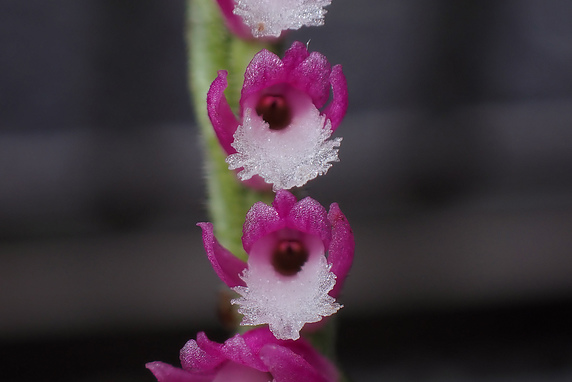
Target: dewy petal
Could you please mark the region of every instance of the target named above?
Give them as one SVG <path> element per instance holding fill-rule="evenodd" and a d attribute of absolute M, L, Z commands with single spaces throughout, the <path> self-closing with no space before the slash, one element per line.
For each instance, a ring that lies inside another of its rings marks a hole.
<path fill-rule="evenodd" d="M 331 233 L 326 210 L 320 203 L 310 197 L 306 197 L 292 206 L 288 214 L 287 221 L 287 227 L 321 238 L 320 239 L 326 249 L 330 245 Z M 277 204 L 278 194 L 274 202 Z"/>
<path fill-rule="evenodd" d="M 330 92 L 330 78 L 331 67 L 326 57 L 318 52 L 311 52 L 307 58 L 289 72 L 289 81 L 293 86 L 309 95 L 317 109 L 322 108 L 328 100 Z"/>
<path fill-rule="evenodd" d="M 286 280 L 262 269 L 256 270 L 247 269 L 242 277 L 247 286 L 245 287 L 239 286 L 232 289 L 241 295 L 241 298 L 233 299 L 230 303 L 239 305 L 238 312 L 244 315 L 241 325 L 257 325 L 268 324 L 271 331 L 279 339 L 296 339 L 300 337 L 299 332 L 306 323 L 319 322 L 322 318 L 333 314 L 342 307 L 328 294 L 336 284 L 335 276 L 330 270 L 331 265 L 326 262 L 325 256 L 319 256 L 316 261 L 308 261 L 302 267 L 302 271 Z"/>
<path fill-rule="evenodd" d="M 332 87 L 333 95 L 332 101 L 329 104 L 324 111 L 324 113 L 331 122 L 333 131 L 335 131 L 340 124 L 346 113 L 348 106 L 348 97 L 347 82 L 342 70 L 341 65 L 336 65 L 332 70 L 330 76 L 330 83 Z"/>
<path fill-rule="evenodd" d="M 251 251 L 252 245 L 260 239 L 268 234 L 284 227 L 286 223 L 280 217 L 277 211 L 273 207 L 269 206 L 262 202 L 257 202 L 248 210 L 243 227 L 243 232 L 242 241 L 244 249 L 248 253 Z"/>
<path fill-rule="evenodd" d="M 286 218 L 290 215 L 291 211 L 296 204 L 297 200 L 295 196 L 291 193 L 285 190 L 279 190 L 276 194 L 273 203 L 272 201 L 272 206 L 278 214 L 282 219 Z"/>
<path fill-rule="evenodd" d="M 273 344 L 269 344 L 261 348 L 260 355 L 261 359 L 267 364 L 273 377 L 276 382 L 328 382 L 328 380 L 322 375 L 300 355 L 285 347 Z"/>
<path fill-rule="evenodd" d="M 239 124 L 230 107 L 224 94 L 227 84 L 227 72 L 224 70 L 220 70 L 217 77 L 212 83 L 207 94 L 207 111 L 217 137 L 221 145 L 228 155 L 235 152 L 231 145 L 235 131 Z"/>
<path fill-rule="evenodd" d="M 268 368 L 252 350 L 246 342 L 243 336 L 238 334 L 224 342 L 222 349 L 222 352 L 226 358 L 238 364 L 252 368 L 263 372 L 267 372 Z"/>
<path fill-rule="evenodd" d="M 332 226 L 332 240 L 328 250 L 328 263 L 332 264 L 331 270 L 337 277 L 337 283 L 329 294 L 334 297 L 338 297 L 344 281 L 351 267 L 353 261 L 355 245 L 353 233 L 347 219 L 341 211 L 337 203 L 333 203 L 330 207 L 328 218 Z"/>
<path fill-rule="evenodd" d="M 279 37 L 284 30 L 293 29 L 298 29 L 303 26 L 319 26 L 324 24 L 324 16 L 327 11 L 323 8 L 331 3 L 332 0 L 235 0 L 236 5 L 233 12 L 237 15 L 241 16 L 245 24 L 250 27 L 254 37 Z"/>
<path fill-rule="evenodd" d="M 243 118 L 243 124 L 237 128 L 232 146 L 238 152 L 228 156 L 226 160 L 230 169 L 244 168 L 237 175 L 242 180 L 250 179 L 254 175 L 259 175 L 268 183 L 273 184 L 273 190 L 286 189 L 303 186 L 306 182 L 320 175 L 325 174 L 334 162 L 338 161 L 338 148 L 341 142 L 341 138 L 329 139 L 332 133 L 330 121 L 320 114 L 319 110 L 311 106 L 303 116 L 297 115 L 287 129 L 279 130 L 271 130 L 265 121 L 250 109 L 247 109 Z"/>
<path fill-rule="evenodd" d="M 255 94 L 266 88 L 278 83 L 284 82 L 286 79 L 284 64 L 277 55 L 265 49 L 263 49 L 254 56 L 247 67 L 245 73 L 243 86 L 241 92 L 240 106 L 243 110 L 245 100 L 249 99 L 251 95 Z"/>
<path fill-rule="evenodd" d="M 158 361 L 154 362 L 150 362 L 145 365 L 153 374 L 157 378 L 158 382 L 209 382 L 213 380 L 213 376 L 204 375 L 200 375 L 188 372 L 184 370 L 162 362 Z"/>
<path fill-rule="evenodd" d="M 197 340 L 189 340 L 181 350 L 180 353 L 180 359 L 183 369 L 190 371 L 194 371 L 207 372 L 212 371 L 225 361 L 226 359 L 222 353 L 222 347 L 220 344 L 210 341 L 206 336 L 204 332 L 200 332 L 197 336 Z"/>
<path fill-rule="evenodd" d="M 202 233 L 203 244 L 209 260 L 218 276 L 228 287 L 233 287 L 245 284 L 244 283 L 239 276 L 247 266 L 246 262 L 239 259 L 226 249 L 222 247 L 214 235 L 212 223 L 198 223 L 196 224 L 202 228 L 203 235 Z"/>

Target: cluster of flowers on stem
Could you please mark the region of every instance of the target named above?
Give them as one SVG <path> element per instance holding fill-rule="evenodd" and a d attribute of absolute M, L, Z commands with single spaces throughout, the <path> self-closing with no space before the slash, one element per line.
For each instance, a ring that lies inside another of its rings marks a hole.
<path fill-rule="evenodd" d="M 336 367 L 303 337 L 307 334 L 319 330 L 328 318 L 343 306 L 336 301 L 352 263 L 354 252 L 354 237 L 348 222 L 337 204 L 333 203 L 328 210 L 310 196 L 300 200 L 289 189 L 302 186 L 319 175 L 325 174 L 333 162 L 337 162 L 341 138 L 330 138 L 341 122 L 347 109 L 347 84 L 340 65 L 332 67 L 323 55 L 308 50 L 306 45 L 295 41 L 282 58 L 264 49 L 255 55 L 246 69 L 238 107 L 238 116 L 234 114 L 224 94 L 227 84 L 227 70 L 220 70 L 211 85 L 206 98 L 208 115 L 221 147 L 227 155 L 226 162 L 245 187 L 273 190 L 275 194 L 272 206 L 258 201 L 246 213 L 241 245 L 248 256 L 245 262 L 221 245 L 215 236 L 213 223 L 200 223 L 205 251 L 216 274 L 236 295 L 231 301 L 242 318 L 240 325 L 257 327 L 221 343 L 211 342 L 202 331 L 180 351 L 181 368 L 161 362 L 151 362 L 146 365 L 160 382 L 237 381 L 307 381 L 333 382 L 341 379 Z M 321 25 L 329 0 L 217 0 L 229 28 L 242 38 L 277 38 L 287 29 L 296 29 L 304 25 Z"/>

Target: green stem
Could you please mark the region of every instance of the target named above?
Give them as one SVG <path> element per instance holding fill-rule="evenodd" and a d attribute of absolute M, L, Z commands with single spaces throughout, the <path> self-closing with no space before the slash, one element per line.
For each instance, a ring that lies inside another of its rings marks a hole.
<path fill-rule="evenodd" d="M 255 42 L 245 42 L 231 35 L 225 26 L 215 0 L 187 0 L 187 39 L 189 59 L 189 77 L 192 100 L 200 131 L 203 144 L 208 202 L 208 211 L 218 239 L 229 250 L 243 260 L 247 257 L 242 247 L 241 238 L 245 214 L 252 204 L 260 200 L 270 203 L 273 198 L 272 192 L 258 192 L 245 187 L 237 179 L 234 172 L 229 170 L 225 160 L 226 156 L 217 139 L 207 114 L 206 103 L 206 96 L 211 83 L 216 78 L 218 70 L 224 69 L 229 72 L 228 80 L 229 84 L 226 94 L 229 103 L 234 110 L 238 112 L 238 104 L 246 66 L 256 52 L 265 47 Z"/>

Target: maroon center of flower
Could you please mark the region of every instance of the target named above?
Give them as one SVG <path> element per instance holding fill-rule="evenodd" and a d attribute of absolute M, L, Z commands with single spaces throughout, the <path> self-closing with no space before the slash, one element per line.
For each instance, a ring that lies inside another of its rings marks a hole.
<path fill-rule="evenodd" d="M 288 126 L 291 122 L 291 110 L 284 97 L 280 95 L 265 95 L 260 98 L 256 107 L 257 114 L 263 118 L 263 120 L 269 124 L 270 129 L 275 130 L 280 130 Z"/>
<path fill-rule="evenodd" d="M 272 256 L 272 264 L 277 272 L 286 276 L 292 276 L 299 272 L 304 264 L 308 259 L 309 255 L 303 243 L 297 240 L 283 240 L 279 242 Z"/>

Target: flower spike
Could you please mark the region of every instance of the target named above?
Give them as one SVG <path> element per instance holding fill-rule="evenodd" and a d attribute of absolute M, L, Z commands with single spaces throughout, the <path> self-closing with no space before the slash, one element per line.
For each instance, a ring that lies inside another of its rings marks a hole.
<path fill-rule="evenodd" d="M 239 306 L 238 311 L 244 316 L 241 325 L 257 325 L 268 324 L 271 331 L 278 339 L 298 339 L 305 324 L 318 322 L 338 311 L 343 306 L 335 301 L 353 260 L 354 248 L 353 234 L 345 217 L 336 204 L 332 205 L 329 212 L 316 201 L 308 197 L 299 201 L 288 191 L 279 190 L 271 207 L 259 201 L 253 205 L 247 214 L 243 230 L 243 246 L 249 257 L 247 263 L 229 257 L 230 253 L 218 244 L 212 232 L 212 225 L 208 223 L 199 223 L 203 230 L 204 246 L 216 272 L 222 280 L 240 296 L 230 302 Z"/>
<path fill-rule="evenodd" d="M 324 56 L 315 52 L 309 53 L 305 45 L 295 41 L 282 60 L 273 53 L 263 50 L 256 54 L 246 69 L 240 100 L 240 117 L 236 119 L 229 106 L 224 95 L 227 84 L 225 71 L 219 71 L 218 76 L 213 82 L 207 96 L 207 107 L 209 116 L 221 145 L 228 155 L 226 161 L 231 169 L 239 170 L 238 176 L 243 182 L 259 175 L 266 183 L 272 184 L 274 191 L 302 186 L 308 181 L 327 172 L 333 163 L 338 161 L 338 151 L 342 138 L 329 139 L 340 124 L 346 112 L 348 104 L 347 84 L 340 65 L 332 67 Z"/>

